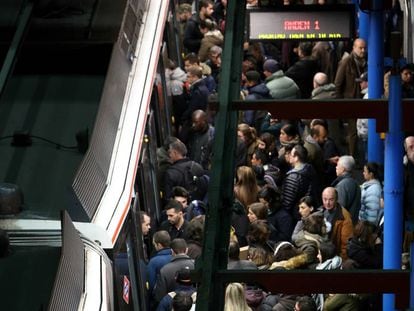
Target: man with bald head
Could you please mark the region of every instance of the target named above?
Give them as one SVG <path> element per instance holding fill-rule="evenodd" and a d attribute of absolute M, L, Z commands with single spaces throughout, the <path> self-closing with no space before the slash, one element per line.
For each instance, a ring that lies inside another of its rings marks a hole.
<path fill-rule="evenodd" d="M 214 127 L 209 124 L 207 119 L 207 115 L 205 111 L 201 110 L 195 110 L 192 115 L 192 126 L 190 131 L 189 138 L 187 145 L 188 151 L 188 157 L 192 160 L 200 163 L 205 170 L 208 170 L 210 167 L 211 158 L 212 154 L 212 149 L 214 134 Z"/>
<path fill-rule="evenodd" d="M 352 98 L 361 99 L 361 89 L 359 83 L 355 80 L 358 78 L 367 70 L 366 53 L 366 42 L 360 38 L 354 41 L 352 52 L 341 60 L 339 64 L 335 79 L 336 93 L 336 98 Z M 348 119 L 347 138 L 349 146 L 349 155 L 355 156 L 357 138 L 356 123 L 356 119 Z"/>
<path fill-rule="evenodd" d="M 353 226 L 351 216 L 349 212 L 338 203 L 338 195 L 336 189 L 332 187 L 328 187 L 323 190 L 322 195 L 322 199 L 324 212 L 324 216 L 331 225 L 331 229 L 329 233 L 329 237 L 332 242 L 336 247 L 337 253 L 341 256 L 343 260 L 347 259 L 346 247 L 348 240 L 352 237 L 353 231 Z"/>
<path fill-rule="evenodd" d="M 328 77 L 324 72 L 319 72 L 314 75 L 313 81 L 313 85 L 314 89 L 313 89 L 311 98 L 316 100 L 327 99 L 327 100 L 336 98 L 336 92 L 335 94 L 336 87 L 334 83 L 329 83 Z M 344 144 L 343 133 L 341 132 L 338 119 L 328 119 L 327 122 L 329 130 L 329 135 L 335 142 L 336 146 L 340 147 Z"/>

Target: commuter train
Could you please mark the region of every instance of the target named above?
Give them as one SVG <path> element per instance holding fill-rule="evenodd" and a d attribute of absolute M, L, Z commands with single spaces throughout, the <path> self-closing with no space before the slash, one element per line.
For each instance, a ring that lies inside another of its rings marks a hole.
<path fill-rule="evenodd" d="M 143 241 L 138 211 L 145 210 L 151 217 L 154 225 L 160 218 L 160 193 L 157 177 L 157 150 L 172 133 L 171 98 L 166 91 L 165 64 L 167 60 L 181 65 L 174 1 L 128 0 L 126 4 L 118 38 L 113 47 L 98 110 L 88 148 L 74 177 L 71 189 L 73 203 L 67 212 L 62 213 L 61 221 L 54 220 L 7 217 L 0 219 L 0 227 L 9 233 L 12 252 L 3 262 L 5 269 L 0 272 L 2 296 L 7 297 L 2 304 L 6 310 L 147 310 L 148 299 L 145 294 L 146 285 L 139 264 L 143 257 Z M 32 258 L 24 264 L 28 257 Z"/>
<path fill-rule="evenodd" d="M 179 43 L 175 14 L 176 1 L 128 0 L 118 38 L 114 46 L 89 147 L 73 180 L 72 189 L 74 197 L 74 203 L 68 214 L 62 212 L 62 221 L 9 218 L 0 219 L 0 227 L 8 231 L 12 245 L 17 251 L 8 258 L 6 265 L 10 270 L 1 272 L 2 294 L 13 293 L 4 297 L 3 306 L 9 310 L 26 310 L 27 305 L 19 301 L 19 291 L 24 291 L 24 283 L 15 279 L 22 277 L 11 261 L 24 263 L 34 273 L 27 276 L 36 281 L 39 295 L 26 303 L 30 303 L 34 310 L 148 310 L 146 287 L 140 264 L 143 259 L 144 239 L 141 234 L 138 210 L 146 211 L 151 217 L 153 226 L 159 222 L 162 207 L 157 172 L 157 150 L 172 133 L 172 101 L 166 90 L 165 68 L 168 59 L 181 64 Z M 404 14 L 403 19 L 404 33 L 411 33 L 413 9 L 411 1 L 400 1 Z M 404 36 L 404 55 L 408 61 L 413 61 L 413 44 L 411 36 Z M 36 247 L 37 251 L 30 261 L 25 261 L 26 249 Z M 9 285 L 4 285 L 7 278 Z"/>

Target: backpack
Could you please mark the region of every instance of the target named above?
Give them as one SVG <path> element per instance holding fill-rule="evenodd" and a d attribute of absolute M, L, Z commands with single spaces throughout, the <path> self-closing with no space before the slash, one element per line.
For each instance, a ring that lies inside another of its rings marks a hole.
<path fill-rule="evenodd" d="M 171 167 L 181 172 L 180 173 L 183 175 L 183 181 L 181 186 L 185 188 L 189 192 L 191 200 L 198 200 L 202 201 L 206 200 L 206 197 L 208 189 L 209 180 L 209 176 L 204 173 L 204 170 L 201 165 L 194 161 L 188 161 L 183 163 L 176 167 Z"/>

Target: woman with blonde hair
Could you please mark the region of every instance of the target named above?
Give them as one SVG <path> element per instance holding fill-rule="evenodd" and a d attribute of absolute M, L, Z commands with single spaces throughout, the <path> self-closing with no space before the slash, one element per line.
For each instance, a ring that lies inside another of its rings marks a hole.
<path fill-rule="evenodd" d="M 251 204 L 257 201 L 257 196 L 259 189 L 253 169 L 250 167 L 245 166 L 241 166 L 237 168 L 236 177 L 236 183 L 234 187 L 234 201 L 232 209 L 232 216 L 231 225 L 233 226 L 236 235 L 241 247 L 248 245 L 246 237 L 249 224 L 249 219 L 247 215 L 248 207 Z"/>
<path fill-rule="evenodd" d="M 247 166 L 241 166 L 237 168 L 236 177 L 236 183 L 234 187 L 234 193 L 235 197 L 244 207 L 247 212 L 247 207 L 258 200 L 257 197 L 259 189 L 257 183 L 255 174 L 252 168 Z"/>
<path fill-rule="evenodd" d="M 247 304 L 245 297 L 245 294 L 243 285 L 239 283 L 230 283 L 226 288 L 225 296 L 225 300 L 224 311 L 251 311 L 251 309 Z"/>
<path fill-rule="evenodd" d="M 244 123 L 240 123 L 238 126 L 238 136 L 244 143 L 246 147 L 247 151 L 246 159 L 249 166 L 251 166 L 251 161 L 254 151 L 259 148 L 259 145 L 264 145 L 264 143 L 257 137 L 257 133 L 254 127 L 250 127 L 249 125 Z"/>

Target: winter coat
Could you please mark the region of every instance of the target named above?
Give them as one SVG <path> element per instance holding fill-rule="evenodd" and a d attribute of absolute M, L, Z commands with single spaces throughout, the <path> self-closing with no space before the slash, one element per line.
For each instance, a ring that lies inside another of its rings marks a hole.
<path fill-rule="evenodd" d="M 280 121 L 271 124 L 270 119 L 271 121 L 272 117 L 270 114 L 267 114 L 264 118 L 261 127 L 261 133 L 267 132 L 275 136 L 275 138 L 279 138 L 281 129 L 285 123 Z"/>
<path fill-rule="evenodd" d="M 360 310 L 361 300 L 360 295 L 356 294 L 336 294 L 332 295 L 329 295 L 325 301 L 324 306 L 324 311 L 336 311 L 340 310 L 347 311 Z"/>
<path fill-rule="evenodd" d="M 194 14 L 187 22 L 184 33 L 184 38 L 183 43 L 185 48 L 190 52 L 197 54 L 199 51 L 201 45 L 201 41 L 204 37 L 199 28 L 199 16 L 198 14 Z"/>
<path fill-rule="evenodd" d="M 313 88 L 313 78 L 315 74 L 319 71 L 319 65 L 317 61 L 311 57 L 304 57 L 291 66 L 286 72 L 285 75 L 295 81 L 300 90 L 301 94 L 301 98 L 306 99 L 310 99 Z"/>
<path fill-rule="evenodd" d="M 362 73 L 366 71 L 366 64 L 365 60 L 358 59 L 357 56 L 352 53 L 340 60 L 335 79 L 336 90 L 335 90 L 337 98 L 361 98 L 361 91 L 359 83 L 354 80 L 360 77 Z"/>
<path fill-rule="evenodd" d="M 201 45 L 198 54 L 199 58 L 201 62 L 205 62 L 208 58 L 209 51 L 211 47 L 216 46 L 222 46 L 224 38 L 222 34 L 219 30 L 212 30 L 204 34 L 204 37 L 201 41 Z"/>
<path fill-rule="evenodd" d="M 333 181 L 332 186 L 337 190 L 338 194 L 338 203 L 343 207 L 348 210 L 351 215 L 353 223 L 357 223 L 358 219 L 361 202 L 361 189 L 357 182 L 352 177 L 348 172 L 338 177 Z"/>
<path fill-rule="evenodd" d="M 212 147 L 214 135 L 214 129 L 211 125 L 207 125 L 205 129 L 198 131 L 191 130 L 188 143 L 187 142 L 188 152 L 188 157 L 192 160 L 200 163 L 205 170 L 208 170 L 210 165 L 212 153 Z"/>
<path fill-rule="evenodd" d="M 308 232 L 302 229 L 295 237 L 293 241 L 299 250 L 304 254 L 306 254 L 306 265 L 308 266 L 312 264 L 316 264 L 318 260 L 317 257 L 320 243 L 324 243 L 327 239 L 317 234 L 313 234 Z"/>
<path fill-rule="evenodd" d="M 349 258 L 353 260 L 357 263 L 357 267 L 363 269 L 382 269 L 383 255 L 382 257 L 383 251 L 383 244 L 375 244 L 373 248 L 370 247 L 361 242 L 357 238 L 353 238 L 348 241 L 347 246 L 347 253 Z"/>
<path fill-rule="evenodd" d="M 325 218 L 330 219 L 329 214 L 334 213 L 333 217 L 330 221 L 332 226 L 332 228 L 329 234 L 330 239 L 335 246 L 338 254 L 340 255 L 343 260 L 347 259 L 347 253 L 346 249 L 348 241 L 353 235 L 353 226 L 352 219 L 350 213 L 346 209 L 342 207 L 337 203 L 336 207 L 331 212 L 326 210 L 324 212 Z"/>
<path fill-rule="evenodd" d="M 272 212 L 267 216 L 267 220 L 271 230 L 271 233 L 268 239 L 274 242 L 286 241 L 290 241 L 291 237 L 291 233 L 293 229 L 293 220 L 291 215 L 284 209 L 279 209 L 278 211 Z"/>
<path fill-rule="evenodd" d="M 323 179 L 324 161 L 323 153 L 322 149 L 318 143 L 313 137 L 309 135 L 305 137 L 304 142 L 304 146 L 308 153 L 308 162 L 313 165 L 314 168 L 317 173 L 321 178 L 319 179 Z"/>
<path fill-rule="evenodd" d="M 336 178 L 336 164 L 330 162 L 329 159 L 333 157 L 341 155 L 340 154 L 340 153 L 335 142 L 331 138 L 327 137 L 329 138 L 323 143 L 322 148 L 324 160 L 324 167 L 325 185 L 328 186 L 332 184 L 332 183 Z"/>
<path fill-rule="evenodd" d="M 313 168 L 310 164 L 305 163 L 301 167 L 293 169 L 287 172 L 282 188 L 282 207 L 286 210 L 292 215 L 294 219 L 299 220 L 300 216 L 298 212 L 297 205 L 300 199 L 307 195 L 312 195 L 317 192 L 319 185 L 316 184 L 317 178 L 316 174 Z M 317 199 L 316 195 L 314 199 Z"/>
<path fill-rule="evenodd" d="M 247 216 L 246 211 L 242 204 L 239 201 L 235 200 L 232 207 L 231 225 L 235 229 L 235 233 L 237 237 L 239 244 L 240 248 L 241 247 L 248 245 L 247 240 L 247 235 L 249 224 L 249 220 Z"/>
<path fill-rule="evenodd" d="M 229 259 L 228 261 L 227 268 L 229 270 L 258 270 L 257 266 L 251 261 L 247 260 L 233 260 Z"/>
<path fill-rule="evenodd" d="M 204 170 L 201 165 L 187 158 L 183 158 L 175 162 L 166 169 L 164 176 L 164 182 L 165 198 L 167 199 L 171 198 L 172 192 L 173 187 L 178 186 L 182 187 L 187 188 L 185 176 L 188 167 L 192 166 L 192 172 L 194 172 L 196 176 L 201 176 L 204 174 Z"/>
<path fill-rule="evenodd" d="M 361 207 L 359 213 L 359 220 L 365 220 L 370 222 L 376 225 L 378 223 L 381 212 L 381 206 L 382 188 L 381 184 L 378 180 L 375 179 L 364 182 L 361 186 Z"/>
<path fill-rule="evenodd" d="M 175 296 L 175 294 L 179 292 L 188 294 L 189 296 L 196 297 L 196 294 L 194 294 L 196 290 L 197 289 L 190 285 L 189 286 L 185 285 L 179 285 L 176 290 L 165 295 L 160 302 L 156 310 L 157 311 L 170 311 L 172 308 L 173 297 L 171 296 Z M 193 304 L 195 303 L 193 300 Z"/>
<path fill-rule="evenodd" d="M 168 232 L 172 240 L 176 238 L 188 239 L 187 238 L 187 230 L 189 223 L 188 221 L 184 219 L 182 226 L 178 229 L 175 225 L 171 224 L 168 220 L 163 221 L 159 226 L 159 230 L 164 230 Z"/>
<path fill-rule="evenodd" d="M 321 72 L 324 72 L 328 77 L 328 81 L 333 81 L 334 77 L 334 73 L 336 68 L 336 60 L 334 57 L 334 52 L 329 42 L 324 41 L 316 42 L 312 50 L 312 56 L 318 61 L 320 68 Z"/>
<path fill-rule="evenodd" d="M 152 290 L 155 285 L 158 276 L 160 272 L 161 268 L 171 261 L 172 257 L 172 253 L 170 248 L 165 248 L 156 252 L 152 258 L 150 260 L 147 266 L 149 285 L 150 290 Z"/>
<path fill-rule="evenodd" d="M 316 266 L 316 270 L 334 270 L 341 269 L 342 263 L 342 258 L 339 256 L 335 256 L 331 258 L 324 261 L 325 262 L 320 263 Z"/>
<path fill-rule="evenodd" d="M 270 96 L 274 99 L 293 99 L 300 98 L 300 91 L 298 85 L 290 78 L 284 75 L 283 71 L 279 70 L 272 74 L 271 76 L 267 77 L 265 81 L 266 85 L 270 91 Z"/>
<path fill-rule="evenodd" d="M 170 292 L 175 290 L 177 287 L 177 285 L 175 277 L 177 272 L 182 269 L 194 269 L 194 260 L 188 256 L 184 254 L 178 254 L 172 258 L 170 262 L 160 269 L 160 273 L 154 288 L 154 297 L 157 302 L 161 301 L 164 296 Z"/>
<path fill-rule="evenodd" d="M 267 115 L 267 111 L 257 110 L 246 110 L 243 114 L 243 123 L 249 124 L 250 126 L 255 127 L 258 133 L 260 133 L 261 127 L 263 121 L 265 116 Z M 245 100 L 248 101 L 266 99 L 270 99 L 269 90 L 264 83 L 260 83 L 256 85 L 248 88 L 248 94 Z"/>
<path fill-rule="evenodd" d="M 335 97 L 335 84 L 331 83 L 330 84 L 326 84 L 318 87 L 312 90 L 312 99 L 334 99 Z"/>
<path fill-rule="evenodd" d="M 167 94 L 175 96 L 183 94 L 183 85 L 186 80 L 187 80 L 187 76 L 186 72 L 181 69 L 180 67 L 176 67 L 174 70 L 166 69 L 166 78 Z"/>
<path fill-rule="evenodd" d="M 208 101 L 209 91 L 207 87 L 204 79 L 200 79 L 192 84 L 190 88 L 190 97 L 188 103 L 187 109 L 183 112 L 182 119 L 183 123 L 187 122 L 191 123 L 192 113 L 197 110 L 202 110 L 206 111 L 208 105 Z"/>
<path fill-rule="evenodd" d="M 198 258 L 202 255 L 202 245 L 199 241 L 189 240 L 187 242 L 188 250 L 187 255 L 194 260 Z"/>

